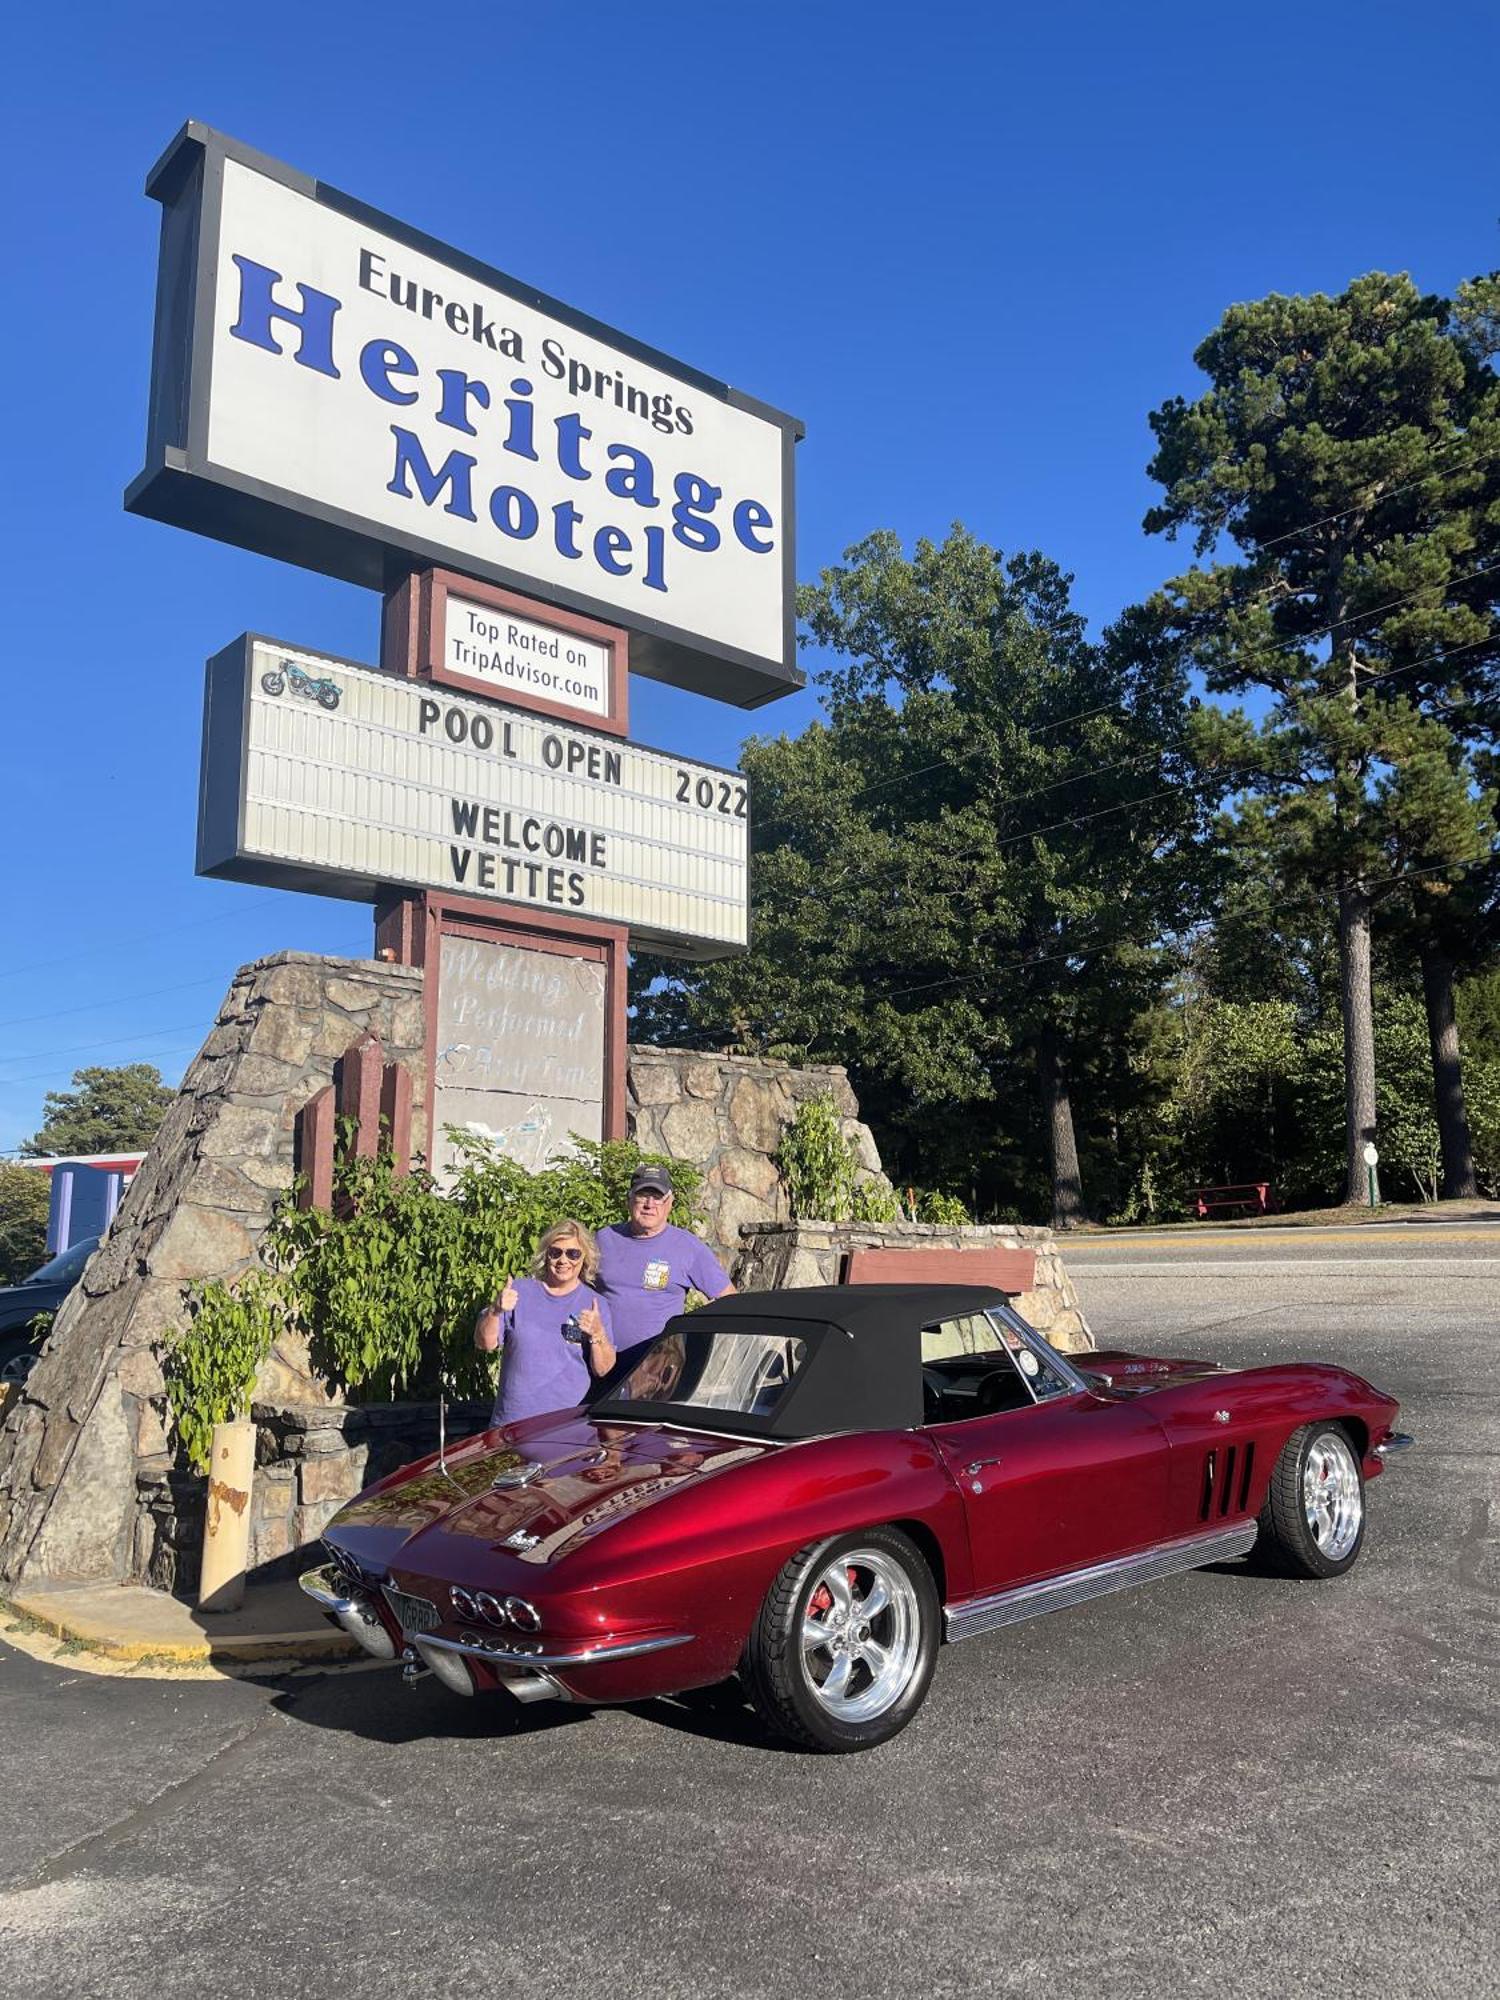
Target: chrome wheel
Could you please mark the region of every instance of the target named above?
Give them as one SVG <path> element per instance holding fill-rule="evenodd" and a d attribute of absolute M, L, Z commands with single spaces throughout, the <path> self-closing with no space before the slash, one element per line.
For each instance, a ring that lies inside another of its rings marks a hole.
<path fill-rule="evenodd" d="M 1363 1496 L 1359 1469 L 1351 1447 L 1340 1432 L 1323 1431 L 1310 1442 L 1302 1473 L 1302 1505 L 1309 1533 L 1322 1555 L 1330 1561 L 1341 1561 L 1357 1543 L 1363 1519 Z"/>
<path fill-rule="evenodd" d="M 856 1548 L 841 1553 L 820 1572 L 808 1596 L 801 1627 L 799 1658 L 805 1685 L 820 1707 L 837 1721 L 852 1724 L 879 1719 L 900 1700 L 917 1670 L 923 1646 L 919 1599 L 907 1570 L 881 1549 Z"/>

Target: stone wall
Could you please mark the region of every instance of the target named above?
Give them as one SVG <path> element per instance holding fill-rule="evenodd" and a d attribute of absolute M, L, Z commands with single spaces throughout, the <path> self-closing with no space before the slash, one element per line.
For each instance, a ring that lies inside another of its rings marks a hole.
<path fill-rule="evenodd" d="M 294 1125 L 300 1106 L 333 1079 L 338 1058 L 365 1030 L 379 1033 L 388 1058 L 406 1063 L 423 1102 L 425 1042 L 420 971 L 374 962 L 282 953 L 242 967 L 105 1239 L 60 1311 L 39 1360 L 0 1428 L 0 1575 L 116 1580 L 176 1571 L 174 1548 L 193 1532 L 172 1492 L 183 1483 L 162 1425 L 163 1380 L 156 1351 L 169 1328 L 180 1322 L 188 1283 L 236 1275 L 250 1263 L 277 1196 L 294 1178 Z M 278 1396 L 305 1379 L 305 1356 L 277 1352 L 266 1370 L 267 1393 Z"/>
<path fill-rule="evenodd" d="M 438 1449 L 439 1413 L 435 1401 L 355 1408 L 324 1405 L 254 1406 L 257 1429 L 256 1466 L 252 1496 L 251 1563 L 260 1576 L 297 1572 L 306 1565 L 305 1545 L 317 1538 L 334 1513 L 371 1483 Z M 487 1426 L 493 1399 L 448 1404 L 445 1436 L 450 1447 Z"/>
<path fill-rule="evenodd" d="M 773 1158 L 782 1134 L 806 1099 L 826 1093 L 834 1097 L 844 1134 L 854 1142 L 864 1177 L 889 1190 L 872 1133 L 860 1120 L 855 1096 L 843 1066 L 797 1067 L 764 1059 L 713 1055 L 638 1045 L 630 1047 L 627 1077 L 627 1125 L 642 1149 L 695 1164 L 705 1175 L 700 1203 L 705 1219 L 703 1234 L 727 1267 L 738 1254 L 742 1227 L 788 1221 L 790 1213 Z"/>
<path fill-rule="evenodd" d="M 931 1250 L 1001 1249 L 1029 1251 L 1036 1257 L 1033 1290 L 1017 1295 L 1014 1302 L 1021 1315 L 1059 1349 L 1078 1352 L 1093 1348 L 1093 1339 L 1051 1229 L 1014 1225 L 977 1225 L 958 1227 L 901 1223 L 886 1225 L 800 1221 L 789 1225 L 752 1227 L 743 1232 L 742 1245 L 732 1273 L 739 1290 L 838 1284 L 847 1252 L 861 1248 Z"/>

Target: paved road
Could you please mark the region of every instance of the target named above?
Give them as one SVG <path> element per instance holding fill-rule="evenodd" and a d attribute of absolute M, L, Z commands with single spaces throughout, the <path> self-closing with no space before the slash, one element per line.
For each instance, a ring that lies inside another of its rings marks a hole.
<path fill-rule="evenodd" d="M 662 1996 L 856 1995 L 1299 1995 L 1365 1988 L 1386 1995 L 1495 1993 L 1500 1951 L 1493 1884 L 1500 1797 L 1496 1656 L 1500 1619 L 1500 1429 L 1494 1380 L 1500 1289 L 1481 1265 L 1320 1269 L 1280 1258 L 1258 1271 L 1112 1270 L 1083 1256 L 1078 1279 L 1101 1341 L 1206 1353 L 1231 1363 L 1309 1351 L 1351 1362 L 1400 1395 L 1420 1446 L 1372 1489 L 1370 1543 L 1354 1573 L 1332 1586 L 1265 1580 L 1236 1565 L 1177 1578 L 950 1650 L 919 1721 L 880 1753 L 822 1760 L 767 1746 L 744 1719 L 663 1703 L 635 1712 L 503 1711 L 367 1672 L 267 1687 L 152 1685 L 81 1677 L 0 1649 L 0 1725 L 12 1801 L 0 1864 L 0 1964 L 8 1997 L 336 1993 Z"/>

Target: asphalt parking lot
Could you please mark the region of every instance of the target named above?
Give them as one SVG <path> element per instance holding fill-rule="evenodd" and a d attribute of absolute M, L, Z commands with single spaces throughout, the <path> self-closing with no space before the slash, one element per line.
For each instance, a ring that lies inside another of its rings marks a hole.
<path fill-rule="evenodd" d="M 347 1993 L 576 1995 L 967 1994 L 1307 1993 L 1368 1987 L 1387 1995 L 1500 1991 L 1494 1859 L 1500 1823 L 1500 1489 L 1495 1358 L 1500 1345 L 1500 1230 L 1404 1238 L 1395 1252 L 1244 1236 L 1228 1251 L 1208 1236 L 1156 1255 L 1144 1240 L 1095 1239 L 1074 1261 L 1099 1344 L 1204 1354 L 1232 1364 L 1300 1355 L 1346 1362 L 1400 1396 L 1418 1447 L 1373 1487 L 1366 1554 L 1347 1579 L 1324 1585 L 1267 1579 L 1238 1564 L 1191 1573 L 949 1649 L 917 1723 L 884 1750 L 825 1760 L 769 1745 L 740 1711 L 663 1703 L 626 1712 L 505 1711 L 369 1670 L 266 1684 L 105 1680 L 0 1648 L 0 1731 L 11 1803 L 0 1859 L 3 1988 L 9 1996 Z"/>

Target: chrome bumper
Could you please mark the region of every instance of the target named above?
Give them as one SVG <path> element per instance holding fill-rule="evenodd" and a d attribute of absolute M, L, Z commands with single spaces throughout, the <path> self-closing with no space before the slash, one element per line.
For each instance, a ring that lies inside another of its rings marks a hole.
<path fill-rule="evenodd" d="M 356 1608 L 357 1599 L 351 1595 L 349 1587 L 329 1565 L 304 1572 L 298 1579 L 299 1587 L 328 1614 L 337 1617 Z"/>
<path fill-rule="evenodd" d="M 409 1675 L 414 1667 L 413 1655 L 431 1670 L 433 1651 L 484 1660 L 519 1700 L 570 1699 L 565 1689 L 553 1678 L 549 1668 L 573 1669 L 625 1659 L 688 1643 L 693 1635 L 677 1634 L 597 1644 L 548 1645 L 546 1641 L 507 1642 L 467 1633 L 460 1640 L 406 1630 L 402 1633 Z M 329 1565 L 307 1571 L 297 1579 L 303 1592 L 376 1658 L 395 1661 L 400 1656 L 370 1597 L 354 1588 Z"/>
<path fill-rule="evenodd" d="M 661 1650 L 689 1642 L 693 1635 L 683 1634 L 594 1646 L 578 1646 L 548 1651 L 541 1646 L 508 1645 L 500 1641 L 489 1643 L 472 1635 L 460 1641 L 425 1634 L 406 1634 L 408 1642 L 423 1648 L 435 1648 L 479 1658 L 492 1664 L 525 1668 L 579 1667 L 609 1662 Z"/>
<path fill-rule="evenodd" d="M 472 1673 L 453 1658 L 483 1660 L 513 1698 L 523 1703 L 545 1700 L 572 1701 L 572 1693 L 548 1669 L 568 1669 L 650 1653 L 687 1642 L 689 1635 L 672 1635 L 643 1640 L 546 1650 L 546 1642 L 516 1645 L 488 1641 L 471 1632 L 456 1640 L 425 1634 L 408 1633 L 408 1656 L 415 1656 L 406 1672 L 431 1671 L 458 1693 L 474 1692 Z"/>
<path fill-rule="evenodd" d="M 1384 1460 L 1404 1452 L 1413 1446 L 1414 1440 L 1410 1435 L 1401 1433 L 1392 1433 L 1388 1438 L 1374 1447 L 1374 1455 Z"/>
<path fill-rule="evenodd" d="M 396 1660 L 397 1652 L 395 1642 L 379 1616 L 370 1597 L 353 1589 L 330 1567 L 326 1566 L 303 1573 L 297 1580 L 302 1591 L 352 1637 L 372 1657 L 383 1662 Z"/>

